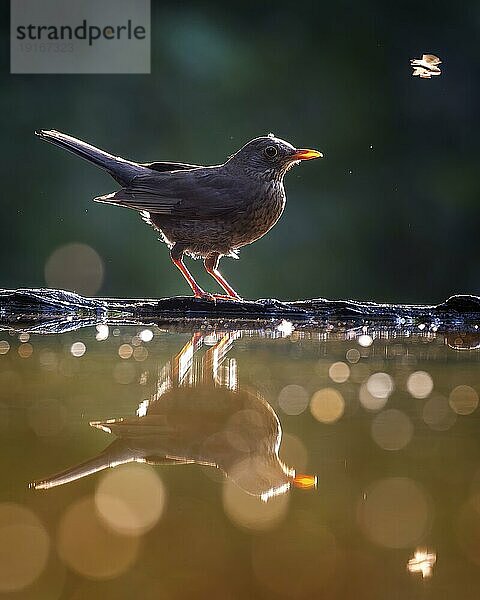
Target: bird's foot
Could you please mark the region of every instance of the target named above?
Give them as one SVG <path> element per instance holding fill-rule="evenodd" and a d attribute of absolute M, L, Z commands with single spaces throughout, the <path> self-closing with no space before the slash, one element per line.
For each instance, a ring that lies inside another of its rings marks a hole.
<path fill-rule="evenodd" d="M 195 295 L 196 298 L 199 298 L 215 302 L 218 300 L 241 301 L 244 300 L 238 296 L 234 296 L 218 294 L 214 294 L 202 291 L 198 291 Z"/>
<path fill-rule="evenodd" d="M 243 300 L 240 296 L 236 295 L 237 296 L 227 295 L 217 294 L 213 294 L 213 295 L 215 299 L 219 299 L 233 301 L 243 301 Z"/>
<path fill-rule="evenodd" d="M 210 301 L 215 303 L 218 299 L 233 299 L 228 296 L 210 293 L 202 290 L 195 293 L 195 297 Z"/>
<path fill-rule="evenodd" d="M 199 292 L 195 292 L 194 297 L 200 299 L 208 300 L 212 301 L 215 300 L 214 295 L 206 292 L 201 291 L 203 292 L 197 291 Z"/>

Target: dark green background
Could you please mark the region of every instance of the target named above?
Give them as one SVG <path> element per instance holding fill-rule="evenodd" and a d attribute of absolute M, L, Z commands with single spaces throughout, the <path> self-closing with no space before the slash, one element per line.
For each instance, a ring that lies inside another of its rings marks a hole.
<path fill-rule="evenodd" d="M 55 248 L 72 240 L 92 245 L 105 260 L 106 276 L 100 294 L 147 296 L 187 293 L 187 286 L 169 262 L 167 250 L 134 212 L 91 203 L 91 197 L 114 190 L 116 184 L 100 171 L 40 142 L 32 133 L 37 128 L 57 128 L 134 160 L 165 159 L 210 164 L 219 162 L 251 138 L 271 131 L 297 145 L 322 149 L 326 159 L 299 166 L 287 176 L 288 207 L 281 221 L 268 236 L 241 252 L 241 261 L 224 260 L 224 271 L 243 296 L 291 298 L 318 296 L 400 301 L 438 301 L 455 292 L 480 293 L 479 231 L 480 209 L 478 177 L 480 5 L 476 2 L 277 2 L 152 2 L 152 75 L 119 76 L 9 75 L 9 3 L 2 3 L 1 136 L 0 286 L 44 286 L 44 263 Z M 426 52 L 436 53 L 444 60 L 441 76 L 428 81 L 412 77 L 409 60 Z M 199 273 L 201 263 L 192 266 Z"/>

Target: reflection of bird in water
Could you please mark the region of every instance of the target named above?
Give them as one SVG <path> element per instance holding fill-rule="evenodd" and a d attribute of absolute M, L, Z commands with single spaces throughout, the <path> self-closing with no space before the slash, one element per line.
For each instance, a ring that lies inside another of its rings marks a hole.
<path fill-rule="evenodd" d="M 292 485 L 303 488 L 315 487 L 316 477 L 297 474 L 281 461 L 278 455 L 282 434 L 281 426 L 277 416 L 271 407 L 258 393 L 239 388 L 235 359 L 225 359 L 234 341 L 241 335 L 238 331 L 226 334 L 207 350 L 200 361 L 193 359 L 205 340 L 201 334 L 196 334 L 162 370 L 157 383 L 157 390 L 151 399 L 140 404 L 136 417 L 122 419 L 91 422 L 92 426 L 116 435 L 117 439 L 98 456 L 63 472 L 32 484 L 37 489 L 45 489 L 64 484 L 107 468 L 134 461 L 158 465 L 175 465 L 195 463 L 219 468 L 243 490 L 264 500 L 288 491 Z"/>
<path fill-rule="evenodd" d="M 414 69 L 412 75 L 414 76 L 418 76 L 421 78 L 430 78 L 433 76 L 438 76 L 442 73 L 438 65 L 442 62 L 437 56 L 430 54 L 423 54 L 421 59 L 413 59 L 409 62 Z"/>

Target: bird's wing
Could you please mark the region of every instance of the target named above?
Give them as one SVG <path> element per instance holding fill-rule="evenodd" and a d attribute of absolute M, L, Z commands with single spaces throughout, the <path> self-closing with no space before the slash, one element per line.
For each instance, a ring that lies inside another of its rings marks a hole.
<path fill-rule="evenodd" d="M 441 60 L 436 56 L 432 54 L 423 54 L 422 56 L 422 60 L 427 63 L 431 65 L 436 65 L 441 64 Z"/>
<path fill-rule="evenodd" d="M 208 219 L 242 210 L 246 202 L 255 194 L 256 190 L 252 181 L 244 177 L 234 177 L 217 167 L 153 174 L 142 174 L 134 179 L 131 186 L 94 200 L 162 215 L 167 215 L 185 219 Z"/>
<path fill-rule="evenodd" d="M 189 170 L 193 169 L 202 168 L 202 165 L 195 165 L 183 163 L 167 162 L 152 162 L 150 163 L 141 163 L 141 166 L 146 167 L 152 170 L 159 172 L 170 172 L 180 170 Z"/>

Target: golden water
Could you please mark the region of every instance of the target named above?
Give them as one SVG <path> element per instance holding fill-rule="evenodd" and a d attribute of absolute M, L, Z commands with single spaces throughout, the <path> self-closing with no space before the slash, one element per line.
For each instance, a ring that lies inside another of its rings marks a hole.
<path fill-rule="evenodd" d="M 66 598 L 144 598 L 148 599 L 235 598 L 478 598 L 480 594 L 480 462 L 479 433 L 480 353 L 476 336 L 408 335 L 359 330 L 337 335 L 292 333 L 288 327 L 262 334 L 244 331 L 183 334 L 164 332 L 156 327 L 101 327 L 54 336 L 0 332 L 0 464 L 2 479 L 0 502 L 0 592 L 15 598 L 49 599 Z"/>

